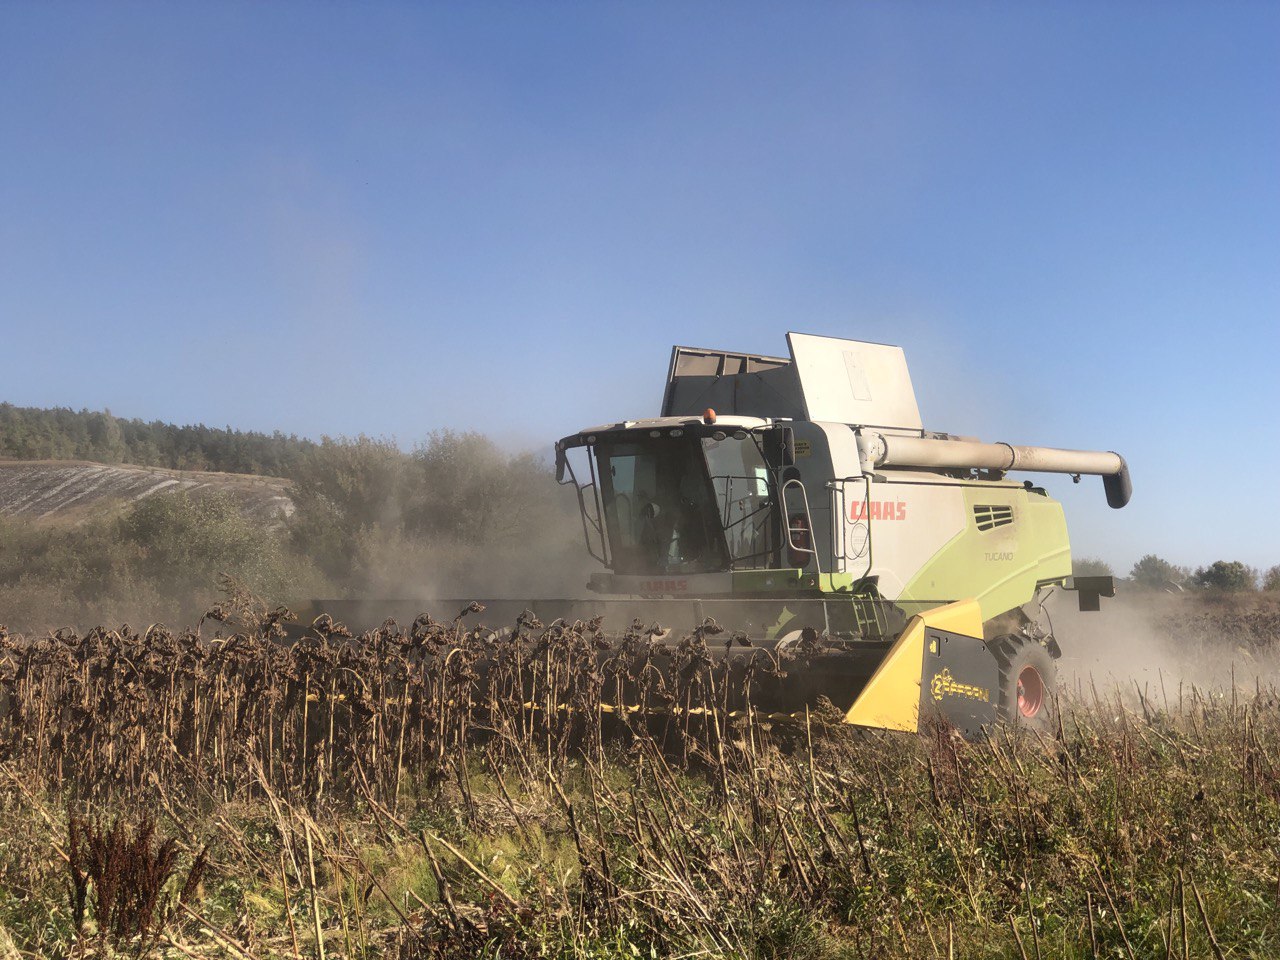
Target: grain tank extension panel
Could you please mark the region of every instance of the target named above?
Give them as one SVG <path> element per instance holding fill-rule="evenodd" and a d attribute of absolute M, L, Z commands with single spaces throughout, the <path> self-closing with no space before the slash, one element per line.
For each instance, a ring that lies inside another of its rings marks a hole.
<path fill-rule="evenodd" d="M 833 422 L 920 433 L 922 424 L 903 349 L 895 346 L 792 333 L 788 337 L 790 359 L 679 346 L 674 347 L 663 404 L 662 416 L 699 416 L 709 407 L 722 414 L 768 418 Z"/>

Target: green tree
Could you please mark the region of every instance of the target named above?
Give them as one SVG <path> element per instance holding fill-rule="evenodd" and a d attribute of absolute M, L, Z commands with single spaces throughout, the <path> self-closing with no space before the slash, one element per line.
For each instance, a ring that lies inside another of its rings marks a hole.
<path fill-rule="evenodd" d="M 392 441 L 361 436 L 354 439 L 324 437 L 321 444 L 301 459 L 292 472 L 295 513 L 289 525 L 297 550 L 314 560 L 328 575 L 341 580 L 350 579 L 361 567 L 379 530 L 396 531 L 401 524 L 401 490 L 407 458 Z"/>
<path fill-rule="evenodd" d="M 1085 557 L 1073 559 L 1072 572 L 1075 577 L 1107 576 L 1114 576 L 1114 571 L 1111 565 L 1101 559 Z"/>
<path fill-rule="evenodd" d="M 1230 592 L 1252 591 L 1257 589 L 1257 572 L 1240 561 L 1225 561 L 1219 560 L 1206 567 L 1198 568 L 1192 580 L 1198 586 L 1208 589 Z"/>
<path fill-rule="evenodd" d="M 89 444 L 87 452 L 96 460 L 111 463 L 121 462 L 127 455 L 123 431 L 118 421 L 108 409 L 100 413 L 88 414 L 86 424 Z M 70 433 L 69 424 L 63 428 L 64 433 Z"/>
<path fill-rule="evenodd" d="M 1276 591 L 1280 591 L 1280 565 L 1275 565 L 1268 569 L 1263 576 L 1262 589 L 1269 592 Z"/>
<path fill-rule="evenodd" d="M 1148 554 L 1139 559 L 1133 566 L 1130 573 L 1130 578 L 1135 585 L 1145 589 L 1162 590 L 1167 589 L 1171 586 L 1179 586 L 1187 580 L 1187 571 L 1153 554 Z"/>
<path fill-rule="evenodd" d="M 535 527 L 564 500 L 558 498 L 551 465 L 530 454 L 507 454 L 482 433 L 445 431 L 433 432 L 427 442 L 415 448 L 405 490 L 405 525 L 408 532 L 435 542 L 457 540 L 480 544 L 515 538 Z"/>

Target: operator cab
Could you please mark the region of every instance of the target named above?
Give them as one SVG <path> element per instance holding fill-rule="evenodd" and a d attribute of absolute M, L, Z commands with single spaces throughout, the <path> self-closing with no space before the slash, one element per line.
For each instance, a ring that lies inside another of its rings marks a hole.
<path fill-rule="evenodd" d="M 795 462 L 791 428 L 755 418 L 729 417 L 718 420 L 712 410 L 702 418 L 664 418 L 602 426 L 562 439 L 557 445 L 557 478 L 577 486 L 589 545 L 596 557 L 617 574 L 666 576 L 776 567 L 781 541 L 778 470 Z M 579 480 L 570 461 L 569 451 L 585 447 L 587 476 Z"/>
<path fill-rule="evenodd" d="M 563 483 L 568 472 L 577 488 L 588 548 L 618 578 L 610 586 L 642 593 L 670 593 L 670 583 L 689 585 L 688 576 L 772 570 L 819 575 L 843 535 L 843 527 L 831 528 L 830 516 L 848 516 L 816 498 L 844 496 L 844 476 L 860 472 L 850 429 L 859 423 L 918 437 L 922 431 L 903 353 L 899 347 L 789 333 L 789 358 L 680 346 L 673 348 L 660 417 L 590 428 L 557 443 L 557 474 Z M 823 424 L 840 425 L 850 457 L 840 474 L 833 473 Z M 796 467 L 796 430 L 806 436 L 804 470 Z M 705 580 L 696 587 L 705 595 L 718 588 Z M 766 579 L 763 586 L 777 588 L 785 579 Z M 839 571 L 847 558 L 842 554 L 829 570 Z"/>

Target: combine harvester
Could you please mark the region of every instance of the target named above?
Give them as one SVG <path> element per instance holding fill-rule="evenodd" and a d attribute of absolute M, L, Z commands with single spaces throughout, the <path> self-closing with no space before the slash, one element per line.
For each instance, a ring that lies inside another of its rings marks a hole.
<path fill-rule="evenodd" d="M 1111 577 L 1074 578 L 1063 508 L 1037 485 L 1007 478 L 1010 471 L 1101 476 L 1109 506 L 1123 508 L 1132 493 L 1127 464 L 1119 454 L 983 442 L 924 430 L 903 352 L 900 347 L 791 333 L 789 359 L 684 347 L 673 349 L 661 416 L 590 427 L 556 444 L 557 478 L 577 491 L 588 550 L 606 569 L 591 577 L 592 600 L 485 601 L 488 617 L 511 623 L 527 608 L 545 623 L 603 615 L 615 630 L 636 619 L 669 627 L 668 647 L 709 618 L 741 633 L 737 642 L 708 644 L 725 663 L 725 708 L 778 717 L 832 704 L 849 724 L 914 732 L 928 715 L 940 715 L 969 735 L 1000 719 L 1037 724 L 1049 719 L 1059 647 L 1042 612 L 1043 600 L 1054 586 L 1077 591 L 1081 610 L 1098 610 L 1100 596 L 1115 595 Z M 785 669 L 759 671 L 761 651 Z"/>

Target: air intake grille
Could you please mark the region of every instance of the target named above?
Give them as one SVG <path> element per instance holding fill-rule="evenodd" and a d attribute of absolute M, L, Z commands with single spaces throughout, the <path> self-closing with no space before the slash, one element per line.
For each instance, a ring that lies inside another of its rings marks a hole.
<path fill-rule="evenodd" d="M 1012 507 L 1005 505 L 977 505 L 973 507 L 976 524 L 979 530 L 985 532 L 1000 526 L 1011 524 L 1014 520 Z"/>

